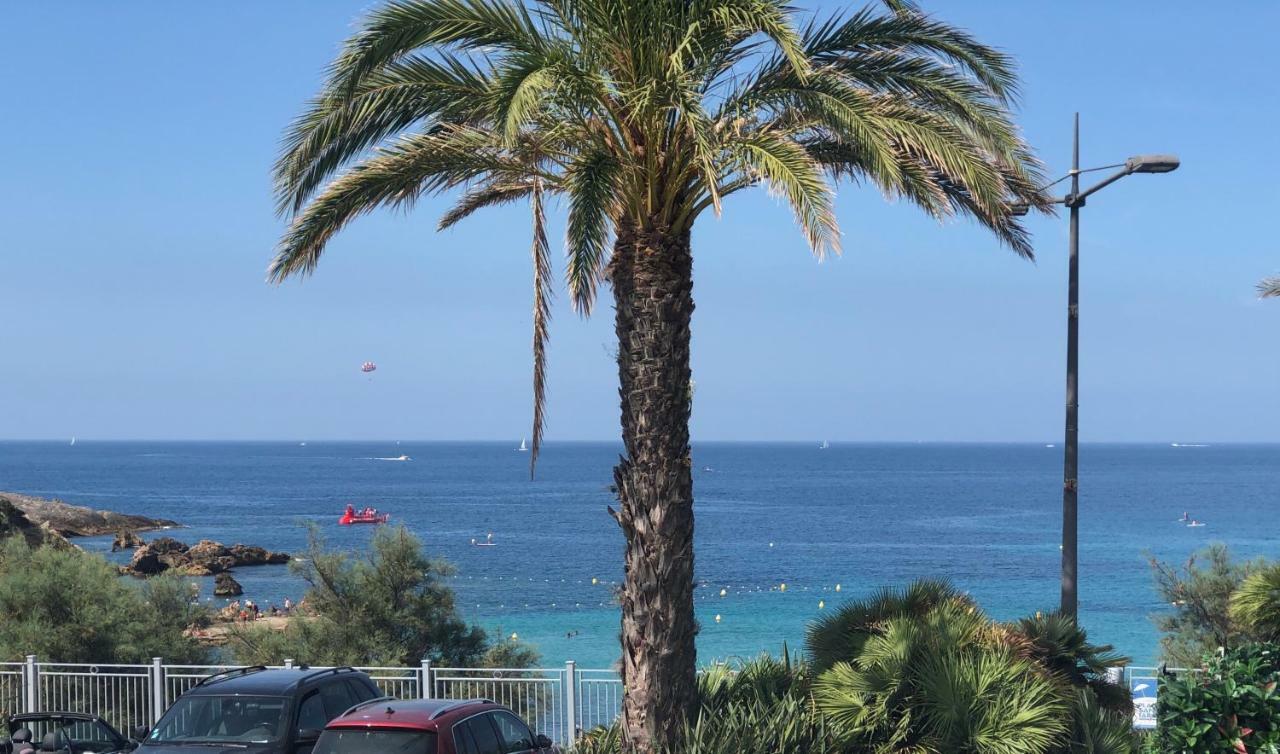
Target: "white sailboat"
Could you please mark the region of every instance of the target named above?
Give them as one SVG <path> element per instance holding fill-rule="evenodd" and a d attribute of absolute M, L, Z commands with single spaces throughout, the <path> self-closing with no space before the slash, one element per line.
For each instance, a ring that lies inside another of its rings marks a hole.
<path fill-rule="evenodd" d="M 824 440 L 819 446 L 819 450 L 824 450 L 829 449 L 830 446 L 828 441 Z"/>
<path fill-rule="evenodd" d="M 520 445 L 517 449 L 517 451 L 522 452 L 527 452 L 528 450 L 526 439 L 522 438 Z"/>
<path fill-rule="evenodd" d="M 73 436 L 70 441 L 70 446 L 74 446 L 76 443 L 76 438 Z"/>

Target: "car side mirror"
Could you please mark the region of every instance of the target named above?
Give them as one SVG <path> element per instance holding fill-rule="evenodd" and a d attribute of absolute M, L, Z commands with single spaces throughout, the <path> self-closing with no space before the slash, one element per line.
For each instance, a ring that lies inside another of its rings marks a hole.
<path fill-rule="evenodd" d="M 536 734 L 534 742 L 537 749 L 550 749 L 553 747 L 553 743 L 550 738 L 543 734 Z"/>
<path fill-rule="evenodd" d="M 147 726 L 143 725 L 139 725 L 133 729 L 133 740 L 140 743 L 144 741 L 152 730 Z"/>
<path fill-rule="evenodd" d="M 299 729 L 297 732 L 297 744 L 314 744 L 318 739 L 322 731 L 319 729 L 309 728 L 311 729 Z"/>

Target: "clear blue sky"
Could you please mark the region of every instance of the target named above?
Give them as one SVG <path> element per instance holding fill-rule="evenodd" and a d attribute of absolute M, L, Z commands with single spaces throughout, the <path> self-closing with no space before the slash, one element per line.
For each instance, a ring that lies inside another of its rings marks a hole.
<path fill-rule="evenodd" d="M 521 208 L 491 212 L 442 235 L 433 230 L 443 201 L 425 201 L 413 215 L 382 213 L 360 220 L 336 240 L 312 280 L 272 288 L 262 281 L 281 223 L 273 214 L 268 172 L 283 128 L 317 87 L 323 68 L 368 2 L 8 2 L 0 32 L 0 352 L 0 438 L 516 439 L 529 432 L 529 277 L 527 217 Z M 1055 177 L 1068 166 L 1071 112 L 1082 111 L 1084 164 L 1106 164 L 1138 152 L 1177 151 L 1184 166 L 1171 176 L 1131 176 L 1090 201 L 1083 218 L 1082 433 L 1085 440 L 1280 441 L 1280 302 L 1257 302 L 1253 285 L 1280 270 L 1280 246 L 1275 237 L 1280 109 L 1270 49 L 1280 4 L 1246 0 L 1226 10 L 1198 2 L 926 2 L 926 7 L 1016 55 L 1025 81 L 1020 121 Z M 762 193 L 730 201 L 721 220 L 705 217 L 695 232 L 694 439 L 1058 441 L 1062 420 L 1066 218 L 1033 220 L 1039 263 L 1020 261 L 966 221 L 938 224 L 865 188 L 842 187 L 838 203 L 845 255 L 815 264 L 784 208 Z M 614 439 L 618 420 L 610 308 L 583 322 L 569 311 L 562 293 L 556 305 L 551 354 L 549 439 Z M 357 371 L 367 358 L 380 364 L 371 381 Z"/>

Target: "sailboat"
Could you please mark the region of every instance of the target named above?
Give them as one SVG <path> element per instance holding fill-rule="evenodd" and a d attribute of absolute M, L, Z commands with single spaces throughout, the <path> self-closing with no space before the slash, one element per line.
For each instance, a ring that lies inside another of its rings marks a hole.
<path fill-rule="evenodd" d="M 522 438 L 520 445 L 517 449 L 517 451 L 522 452 L 527 452 L 528 450 L 526 439 Z"/>
<path fill-rule="evenodd" d="M 74 446 L 76 443 L 76 438 L 73 436 L 70 441 L 70 446 Z"/>
<path fill-rule="evenodd" d="M 829 449 L 830 446 L 828 441 L 824 440 L 819 446 L 819 450 L 824 450 Z"/>

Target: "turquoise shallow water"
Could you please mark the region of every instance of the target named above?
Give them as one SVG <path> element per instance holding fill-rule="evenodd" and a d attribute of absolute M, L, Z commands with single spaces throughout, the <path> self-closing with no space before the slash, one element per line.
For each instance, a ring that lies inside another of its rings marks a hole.
<path fill-rule="evenodd" d="M 610 595 L 621 574 L 621 535 L 604 509 L 613 499 L 606 489 L 619 448 L 611 444 L 552 443 L 545 449 L 537 481 L 527 479 L 527 456 L 505 443 L 161 443 L 81 441 L 73 447 L 60 443 L 0 443 L 0 489 L 62 498 L 70 502 L 176 519 L 189 526 L 178 538 L 244 542 L 293 551 L 304 546 L 303 521 L 317 521 L 334 546 L 359 549 L 371 530 L 335 525 L 344 503 L 375 504 L 420 535 L 431 552 L 458 565 L 453 583 L 467 618 L 536 644 L 548 665 L 573 659 L 583 667 L 608 667 L 616 658 L 618 616 Z M 699 650 L 703 661 L 801 645 L 806 622 L 845 599 L 920 576 L 944 577 L 969 590 L 994 617 L 1004 619 L 1054 607 L 1058 598 L 1061 450 L 1042 445 L 846 444 L 699 444 L 695 445 Z M 1178 560 L 1209 541 L 1226 541 L 1240 555 L 1280 556 L 1280 446 L 1085 445 L 1081 457 L 1081 619 L 1095 639 L 1115 644 L 1142 665 L 1155 661 L 1157 639 L 1149 617 L 1160 609 L 1143 553 Z M 301 595 L 301 585 L 283 566 L 239 570 L 247 594 L 263 605 Z M 1185 510 L 1208 525 L 1191 529 L 1176 522 Z M 469 543 L 491 531 L 498 546 L 478 549 Z M 95 538 L 84 545 L 103 550 L 108 541 Z M 411 462 L 377 460 L 405 454 Z"/>

